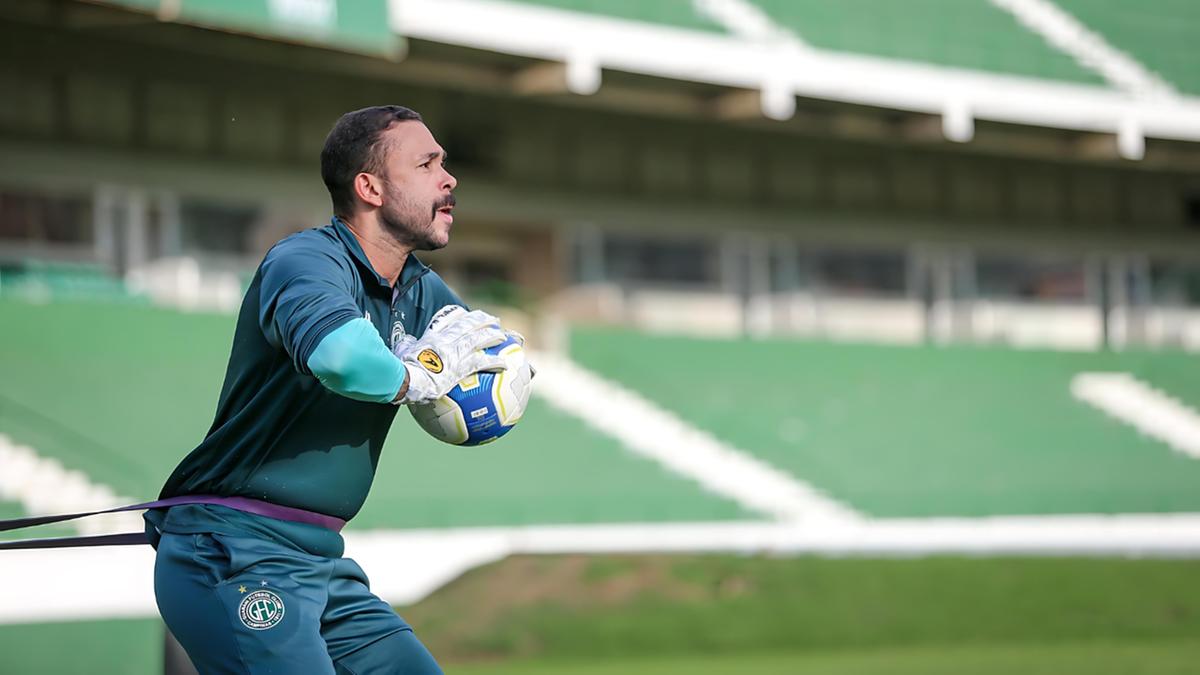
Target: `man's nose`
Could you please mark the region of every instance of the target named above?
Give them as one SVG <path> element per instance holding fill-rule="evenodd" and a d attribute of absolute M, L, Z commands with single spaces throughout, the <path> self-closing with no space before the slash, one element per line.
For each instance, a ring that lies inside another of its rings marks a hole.
<path fill-rule="evenodd" d="M 448 171 L 443 170 L 445 175 L 442 185 L 445 189 L 452 190 L 456 187 L 457 183 L 457 179 Z"/>

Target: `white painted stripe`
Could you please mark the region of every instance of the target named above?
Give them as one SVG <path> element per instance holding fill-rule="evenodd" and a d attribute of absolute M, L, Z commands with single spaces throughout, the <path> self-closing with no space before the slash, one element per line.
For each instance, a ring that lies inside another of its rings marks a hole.
<path fill-rule="evenodd" d="M 31 447 L 14 443 L 8 436 L 0 433 L 0 499 L 19 502 L 26 513 L 31 516 L 100 510 L 133 503 L 134 500 L 117 495 L 110 487 L 93 482 L 80 471 L 66 469 L 58 460 L 41 456 Z M 86 534 L 97 534 L 140 530 L 142 526 L 141 516 L 133 512 L 94 516 L 64 524 Z"/>
<path fill-rule="evenodd" d="M 708 17 L 734 34 L 747 39 L 771 41 L 789 40 L 798 41 L 798 38 L 781 28 L 758 6 L 746 0 L 693 0 L 693 6 L 698 13 Z"/>
<path fill-rule="evenodd" d="M 1189 406 L 1127 373 L 1081 373 L 1072 378 L 1071 389 L 1073 396 L 1134 427 L 1144 434 L 1161 441 L 1178 451 L 1200 459 L 1200 414 Z"/>
<path fill-rule="evenodd" d="M 807 97 L 940 115 L 957 106 L 969 110 L 975 119 L 1113 134 L 1135 129 L 1147 137 L 1200 141 L 1200 98 L 1189 96 L 1144 101 L 1123 91 L 1103 87 L 992 73 L 855 54 L 803 48 L 798 41 L 781 44 L 735 36 L 720 35 L 497 0 L 390 0 L 391 24 L 397 34 L 431 41 L 555 61 L 570 61 L 583 54 L 598 67 L 667 78 L 758 90 L 767 85 Z"/>
<path fill-rule="evenodd" d="M 825 520 L 842 522 L 860 519 L 856 511 L 823 494 L 813 486 L 689 424 L 672 413 L 630 389 L 608 380 L 563 356 L 537 352 L 530 357 L 539 368 L 534 391 L 554 407 L 578 418 L 590 426 L 614 438 L 631 451 L 656 461 L 671 471 L 696 481 L 707 490 L 735 501 L 746 508 L 783 520 L 811 522 Z"/>
<path fill-rule="evenodd" d="M 1200 514 L 1102 516 L 1098 515 L 870 520 L 851 524 L 800 525 L 791 523 L 747 522 L 580 525 L 347 532 L 347 555 L 359 562 L 368 573 L 373 591 L 389 602 L 402 605 L 416 602 L 468 569 L 514 554 L 601 553 L 715 553 L 905 557 L 936 554 L 1094 556 L 1200 557 Z M 157 613 L 152 588 L 154 552 L 147 546 L 39 551 L 0 551 L 0 579 L 24 581 L 0 584 L 0 624 L 126 617 L 150 617 Z"/>
<path fill-rule="evenodd" d="M 1139 96 L 1162 97 L 1178 97 L 1178 92 L 1174 87 L 1134 58 L 1111 45 L 1104 37 L 1089 28 L 1050 0 L 991 0 L 992 4 L 1010 13 L 1022 24 L 1040 36 L 1053 47 L 1070 56 L 1082 66 L 1097 73 L 1118 88 Z"/>

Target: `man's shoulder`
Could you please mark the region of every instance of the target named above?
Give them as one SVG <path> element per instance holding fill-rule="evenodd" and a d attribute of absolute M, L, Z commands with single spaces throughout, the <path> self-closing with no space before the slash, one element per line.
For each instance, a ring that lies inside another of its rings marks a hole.
<path fill-rule="evenodd" d="M 332 224 L 321 227 L 311 228 L 289 235 L 272 246 L 264 258 L 264 265 L 287 260 L 302 260 L 310 264 L 325 261 L 343 268 L 349 268 L 350 255 L 344 244 L 338 236 Z"/>
<path fill-rule="evenodd" d="M 290 235 L 280 240 L 271 248 L 270 253 L 284 253 L 294 251 L 314 251 L 345 252 L 345 246 L 337 235 L 333 225 L 325 225 L 325 226 L 306 229 Z"/>
<path fill-rule="evenodd" d="M 278 289 L 299 279 L 323 280 L 341 285 L 353 286 L 355 273 L 351 255 L 331 226 L 303 230 L 278 241 L 265 255 L 259 267 L 264 289 Z"/>

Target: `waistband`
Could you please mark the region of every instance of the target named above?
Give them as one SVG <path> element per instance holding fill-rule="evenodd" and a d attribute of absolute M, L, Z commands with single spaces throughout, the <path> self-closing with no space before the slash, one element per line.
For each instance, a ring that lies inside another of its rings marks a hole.
<path fill-rule="evenodd" d="M 171 506 L 187 504 L 203 504 L 218 505 L 253 514 L 282 520 L 319 526 L 340 533 L 347 523 L 342 519 L 297 508 L 280 505 L 251 498 L 236 496 L 184 495 L 137 506 L 144 508 L 163 508 Z M 137 510 L 132 507 L 122 510 Z"/>

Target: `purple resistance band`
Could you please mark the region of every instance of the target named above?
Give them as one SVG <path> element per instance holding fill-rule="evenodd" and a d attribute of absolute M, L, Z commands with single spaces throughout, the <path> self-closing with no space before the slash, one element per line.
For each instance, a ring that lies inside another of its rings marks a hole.
<path fill-rule="evenodd" d="M 47 524 L 62 522 L 94 515 L 168 507 L 189 504 L 202 504 L 219 505 L 270 518 L 319 526 L 339 533 L 347 523 L 342 519 L 295 508 L 270 503 L 250 498 L 234 496 L 228 497 L 205 495 L 185 495 L 160 500 L 95 511 L 57 515 L 28 517 L 0 521 L 0 532 Z M 149 543 L 144 532 L 79 537 L 49 538 L 0 542 L 0 550 L 11 549 L 50 548 L 113 545 L 132 545 Z"/>

